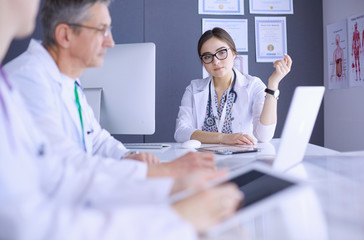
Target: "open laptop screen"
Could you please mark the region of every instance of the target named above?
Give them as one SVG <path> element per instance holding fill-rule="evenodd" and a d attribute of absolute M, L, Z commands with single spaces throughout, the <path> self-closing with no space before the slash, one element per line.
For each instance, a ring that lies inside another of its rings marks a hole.
<path fill-rule="evenodd" d="M 239 207 L 239 209 L 250 205 L 265 198 L 270 196 L 291 186 L 295 185 L 295 183 L 284 179 L 279 178 L 257 170 L 251 170 L 239 176 L 233 178 L 228 181 L 232 182 L 238 185 L 240 189 L 244 194 L 244 200 Z"/>

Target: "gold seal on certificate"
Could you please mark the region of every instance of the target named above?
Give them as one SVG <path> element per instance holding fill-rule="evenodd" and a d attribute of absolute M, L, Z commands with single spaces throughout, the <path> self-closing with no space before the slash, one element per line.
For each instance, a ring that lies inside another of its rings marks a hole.
<path fill-rule="evenodd" d="M 268 51 L 272 52 L 274 49 L 274 45 L 270 44 L 267 46 Z"/>
<path fill-rule="evenodd" d="M 218 8 L 219 6 L 219 9 L 223 10 L 221 9 L 224 9 L 224 5 L 223 4 L 219 4 Z"/>

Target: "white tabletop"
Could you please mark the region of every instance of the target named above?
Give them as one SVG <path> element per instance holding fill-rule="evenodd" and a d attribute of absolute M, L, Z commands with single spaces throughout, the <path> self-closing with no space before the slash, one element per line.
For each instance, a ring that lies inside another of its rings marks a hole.
<path fill-rule="evenodd" d="M 197 151 L 193 149 L 186 149 L 182 148 L 181 143 L 166 143 L 164 144 L 172 146 L 170 147 L 166 147 L 162 149 L 150 149 L 146 150 L 140 149 L 140 151 L 147 151 L 152 153 L 158 157 L 162 162 L 167 162 L 172 160 L 190 151 Z M 231 156 L 216 155 L 216 159 L 218 162 L 219 160 L 233 157 L 238 158 L 250 158 L 254 159 L 258 157 L 267 156 L 275 156 L 279 143 L 279 139 L 274 139 L 267 143 L 258 143 L 257 146 L 261 151 L 254 153 L 248 153 Z M 308 144 L 305 155 L 308 156 L 322 156 L 338 154 L 339 152 L 312 144 Z M 201 148 L 207 146 L 213 146 L 217 144 L 202 144 Z"/>
<path fill-rule="evenodd" d="M 342 153 L 315 145 L 309 144 L 307 148 L 303 162 L 289 170 L 284 174 L 303 180 L 305 187 L 291 195 L 272 203 L 270 207 L 259 213 L 246 216 L 238 214 L 238 223 L 233 227 L 226 230 L 213 237 L 201 237 L 205 239 L 290 239 L 316 239 L 320 240 L 329 239 L 364 239 L 364 152 Z M 270 143 L 258 144 L 258 147 L 262 148 L 260 152 L 235 155 L 236 159 L 253 159 L 259 156 L 274 156 L 280 139 L 273 139 Z M 171 143 L 171 147 L 160 150 L 150 150 L 163 161 L 169 161 L 189 151 L 181 148 L 181 144 Z M 216 156 L 217 162 L 225 160 L 226 156 Z"/>

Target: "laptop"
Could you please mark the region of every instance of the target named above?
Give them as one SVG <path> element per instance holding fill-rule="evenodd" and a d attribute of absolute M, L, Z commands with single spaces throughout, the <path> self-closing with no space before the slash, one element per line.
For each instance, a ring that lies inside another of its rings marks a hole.
<path fill-rule="evenodd" d="M 239 159 L 235 157 L 223 159 L 217 162 L 218 168 L 223 167 L 227 167 L 230 169 L 235 169 L 243 166 L 249 163 L 257 161 L 271 165 L 275 170 L 284 171 L 294 166 L 302 161 L 308 143 L 315 123 L 325 90 L 324 86 L 300 86 L 295 89 L 281 137 L 277 153 L 275 157 L 268 157 L 260 158 L 259 153 L 251 157 Z"/>

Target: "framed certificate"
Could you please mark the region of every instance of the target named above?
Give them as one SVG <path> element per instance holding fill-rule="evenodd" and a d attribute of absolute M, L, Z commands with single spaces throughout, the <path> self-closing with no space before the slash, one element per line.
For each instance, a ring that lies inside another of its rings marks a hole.
<path fill-rule="evenodd" d="M 285 54 L 287 53 L 287 44 L 286 21 L 286 17 L 256 17 L 255 20 L 256 46 L 256 57 L 257 62 L 273 62 L 279 59 L 283 59 Z"/>
<path fill-rule="evenodd" d="M 244 15 L 244 0 L 199 0 L 199 14 L 204 14 L 223 15 Z"/>
<path fill-rule="evenodd" d="M 229 34 L 233 39 L 235 43 L 237 51 L 240 52 L 244 52 L 248 51 L 248 37 L 247 24 L 248 20 L 246 19 L 209 19 L 206 18 L 202 19 L 202 33 L 206 32 L 205 31 L 213 29 L 214 27 L 218 27 L 222 28 L 229 33 Z"/>
<path fill-rule="evenodd" d="M 250 0 L 250 13 L 253 14 L 293 14 L 293 0 L 277 0 L 273 1 L 269 0 Z"/>

